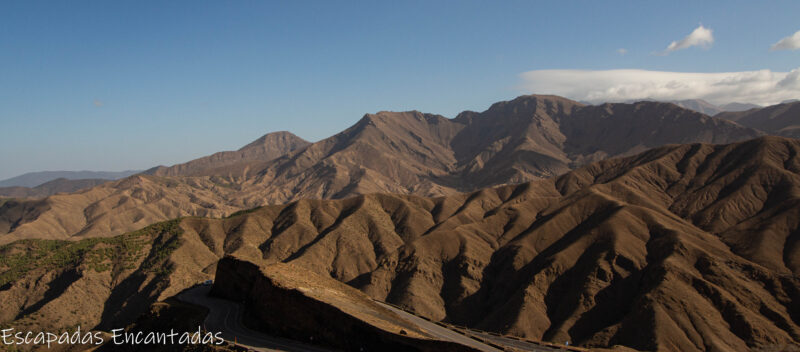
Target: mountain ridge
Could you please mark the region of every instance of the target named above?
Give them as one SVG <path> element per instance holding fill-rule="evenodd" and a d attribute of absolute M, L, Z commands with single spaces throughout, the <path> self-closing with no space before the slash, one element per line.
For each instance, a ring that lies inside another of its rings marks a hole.
<path fill-rule="evenodd" d="M 295 149 L 269 161 L 245 162 L 229 170 L 225 167 L 207 168 L 209 162 L 201 157 L 202 176 L 170 176 L 142 175 L 98 186 L 77 194 L 53 196 L 38 202 L 6 202 L 0 210 L 0 239 L 0 243 L 26 238 L 57 238 L 109 236 L 135 230 L 151 223 L 179 216 L 222 216 L 259 205 L 284 203 L 303 198 L 338 199 L 355 195 L 384 192 L 428 196 L 442 196 L 505 184 L 519 183 L 556 176 L 583 165 L 606 158 L 633 154 L 662 144 L 699 142 L 728 143 L 760 136 L 762 132 L 665 103 L 610 104 L 587 106 L 562 97 L 530 95 L 494 104 L 484 112 L 465 112 L 452 119 L 414 111 L 367 114 L 351 127 L 329 138 Z M 171 170 L 191 170 L 190 163 L 176 166 Z"/>
<path fill-rule="evenodd" d="M 720 118 L 736 122 L 742 125 L 758 129 L 776 135 L 793 138 L 800 138 L 800 102 L 788 102 L 762 108 L 755 108 L 739 112 L 734 112 L 722 113 L 717 116 Z"/>
<path fill-rule="evenodd" d="M 266 134 L 235 151 L 227 151 L 219 152 L 184 163 L 168 166 L 158 166 L 144 171 L 145 174 L 160 176 L 198 176 L 228 174 L 238 176 L 242 173 L 246 176 L 250 168 L 276 158 L 296 149 L 305 147 L 311 143 L 287 131 L 279 131 Z M 225 167 L 227 170 L 219 171 Z"/>
<path fill-rule="evenodd" d="M 49 181 L 35 187 L 23 187 L 19 186 L 11 187 L 0 187 L 0 196 L 15 198 L 41 198 L 60 193 L 73 193 L 84 189 L 92 187 L 111 181 L 106 179 L 79 179 L 71 180 L 64 178 L 57 178 L 57 179 Z"/>
<path fill-rule="evenodd" d="M 225 219 L 184 218 L 121 237 L 66 242 L 62 245 L 89 249 L 72 264 L 45 270 L 48 257 L 36 260 L 31 267 L 11 267 L 0 273 L 0 301 L 5 305 L 0 322 L 75 322 L 76 317 L 57 310 L 68 302 L 86 313 L 83 324 L 113 325 L 129 321 L 153 302 L 171 297 L 187 287 L 212 277 L 217 260 L 229 254 L 257 263 L 285 262 L 349 284 L 374 298 L 396 304 L 429 318 L 508 334 L 591 347 L 623 346 L 642 350 L 735 351 L 800 344 L 800 312 L 795 302 L 800 299 L 800 249 L 795 239 L 800 219 L 800 140 L 769 136 L 732 144 L 716 145 L 699 143 L 661 146 L 632 156 L 602 160 L 553 178 L 433 198 L 394 194 L 371 194 L 332 200 L 303 199 L 288 204 L 263 206 Z M 106 245 L 95 247 L 89 241 L 135 241 L 136 236 L 149 236 L 137 253 L 97 256 Z M 29 239 L 0 247 L 0 254 L 26 255 L 26 246 L 43 246 Z M 66 288 L 61 296 L 43 297 L 45 283 L 56 280 Z M 94 287 L 91 299 L 73 300 L 83 287 Z M 131 263 L 111 260 L 130 257 Z"/>
<path fill-rule="evenodd" d="M 0 181 L 0 187 L 27 187 L 31 188 L 39 186 L 47 182 L 60 178 L 64 178 L 69 180 L 90 179 L 99 179 L 114 180 L 123 178 L 141 172 L 137 170 L 128 170 L 117 172 L 95 171 L 50 171 L 32 172 L 24 174 Z"/>

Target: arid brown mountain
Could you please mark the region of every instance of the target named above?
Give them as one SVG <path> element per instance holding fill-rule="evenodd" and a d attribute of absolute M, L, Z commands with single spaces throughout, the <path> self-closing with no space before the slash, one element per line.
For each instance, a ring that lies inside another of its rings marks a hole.
<path fill-rule="evenodd" d="M 7 243 L 15 240 L 30 238 L 61 239 L 91 237 L 106 237 L 135 230 L 166 219 L 190 215 L 197 216 L 220 217 L 244 208 L 256 206 L 260 204 L 236 197 L 237 191 L 226 180 L 216 177 L 178 179 L 143 175 L 136 175 L 122 180 L 110 182 L 72 194 L 60 194 L 41 199 L 11 199 L 0 205 L 0 233 L 4 234 L 0 239 L 0 243 Z"/>
<path fill-rule="evenodd" d="M 737 122 L 743 125 L 761 130 L 770 134 L 794 138 L 800 138 L 800 102 L 789 102 L 762 108 L 758 108 L 747 110 L 748 111 L 722 113 L 715 117 Z"/>
<path fill-rule="evenodd" d="M 665 103 L 643 102 L 632 104 L 606 104 L 599 106 L 586 106 L 564 98 L 552 96 L 523 96 L 511 101 L 496 103 L 483 113 L 463 112 L 453 119 L 416 112 L 395 113 L 385 112 L 366 116 L 350 129 L 306 148 L 277 159 L 266 167 L 262 177 L 256 181 L 274 189 L 274 193 L 290 190 L 283 201 L 308 197 L 319 198 L 339 198 L 350 195 L 384 191 L 428 195 L 442 195 L 496 185 L 526 181 L 558 175 L 574 167 L 607 157 L 630 154 L 668 143 L 704 142 L 711 143 L 726 143 L 758 137 L 759 132 Z"/>
<path fill-rule="evenodd" d="M 348 283 L 374 298 L 405 306 L 428 318 L 523 336 L 587 346 L 620 345 L 642 350 L 677 351 L 740 351 L 752 348 L 779 349 L 800 344 L 800 249 L 796 238 L 800 230 L 800 140 L 766 137 L 727 145 L 692 144 L 664 146 L 629 157 L 600 161 L 555 178 L 435 198 L 401 195 L 373 194 L 338 200 L 302 200 L 289 204 L 267 206 L 224 219 L 186 218 L 115 238 L 62 242 L 26 240 L 0 247 L 0 323 L 50 327 L 80 323 L 103 328 L 129 322 L 156 300 L 163 300 L 214 274 L 216 262 L 227 253 L 258 263 L 284 262 Z"/>
<path fill-rule="evenodd" d="M 239 210 L 266 204 L 279 204 L 305 198 L 339 199 L 355 195 L 384 192 L 425 196 L 443 196 L 494 186 L 553 177 L 590 162 L 616 156 L 628 155 L 669 143 L 727 143 L 758 137 L 762 132 L 665 103 L 648 102 L 587 106 L 561 97 L 533 95 L 495 104 L 483 113 L 465 111 L 453 119 L 417 112 L 382 112 L 366 115 L 355 125 L 334 136 L 290 152 L 271 161 L 251 162 L 246 155 L 261 155 L 279 140 L 299 142 L 287 134 L 270 135 L 237 152 L 223 153 L 152 173 L 203 175 L 166 177 L 139 175 L 72 195 L 60 195 L 37 201 L 7 203 L 0 210 L 0 243 L 26 238 L 57 238 L 109 236 L 131 231 L 152 223 L 180 216 L 222 216 Z M 295 144 L 280 142 L 283 146 Z"/>
<path fill-rule="evenodd" d="M 84 189 L 90 188 L 109 181 L 105 179 L 83 179 L 71 180 L 64 178 L 60 178 L 44 183 L 35 187 L 23 187 L 19 186 L 11 187 L 4 187 L 0 188 L 0 196 L 12 198 L 41 198 L 60 193 L 72 193 Z"/>
<path fill-rule="evenodd" d="M 143 172 L 147 174 L 161 176 L 231 176 L 246 177 L 249 171 L 259 171 L 265 162 L 272 160 L 294 150 L 302 148 L 311 144 L 290 132 L 283 131 L 266 134 L 236 151 L 224 151 L 190 161 L 186 163 L 174 165 L 169 167 L 159 166 Z"/>

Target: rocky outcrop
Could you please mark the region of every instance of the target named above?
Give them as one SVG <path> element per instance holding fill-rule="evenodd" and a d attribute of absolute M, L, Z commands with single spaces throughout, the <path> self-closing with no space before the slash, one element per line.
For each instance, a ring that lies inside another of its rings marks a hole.
<path fill-rule="evenodd" d="M 471 348 L 446 341 L 437 340 L 423 330 L 373 301 L 363 293 L 335 280 L 317 275 L 295 266 L 276 264 L 260 267 L 253 263 L 226 256 L 218 263 L 215 282 L 211 294 L 236 301 L 244 302 L 251 327 L 263 331 L 301 341 L 306 341 L 351 351 L 377 350 L 382 351 L 475 351 Z"/>

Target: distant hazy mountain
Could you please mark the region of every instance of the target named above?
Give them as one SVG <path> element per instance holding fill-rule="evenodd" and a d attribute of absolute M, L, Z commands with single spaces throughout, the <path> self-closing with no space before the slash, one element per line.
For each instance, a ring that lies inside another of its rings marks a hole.
<path fill-rule="evenodd" d="M 47 182 L 62 178 L 69 180 L 94 179 L 116 180 L 141 172 L 138 170 L 128 170 L 117 172 L 95 171 L 52 171 L 32 172 L 0 181 L 0 187 L 35 187 L 43 184 Z"/>
<path fill-rule="evenodd" d="M 23 198 L 41 198 L 60 193 L 72 193 L 83 189 L 90 188 L 109 181 L 105 179 L 86 179 L 70 180 L 63 178 L 58 179 L 46 182 L 35 187 L 23 187 L 19 186 L 7 187 L 0 187 L 0 197 Z"/>
<path fill-rule="evenodd" d="M 761 130 L 774 135 L 796 138 L 800 138 L 800 102 L 790 102 L 761 108 L 738 112 L 728 112 L 717 115 L 716 117 L 736 122 L 742 125 Z"/>
<path fill-rule="evenodd" d="M 684 100 L 678 100 L 662 101 L 664 102 L 671 103 L 687 109 L 699 112 L 710 116 L 714 116 L 722 112 L 739 111 L 743 111 L 755 108 L 760 108 L 761 106 L 755 104 L 734 102 L 720 105 L 716 105 L 708 102 L 702 99 L 686 99 Z M 638 100 L 630 100 L 625 103 L 633 103 L 641 101 L 659 101 L 661 100 L 649 99 L 640 99 Z"/>
<path fill-rule="evenodd" d="M 734 102 L 726 104 L 720 105 L 721 109 L 727 112 L 733 112 L 744 111 L 756 108 L 761 108 L 761 106 L 759 105 L 748 103 L 743 103 Z"/>
<path fill-rule="evenodd" d="M 704 100 L 700 99 L 690 99 L 686 100 L 668 101 L 684 108 L 696 111 L 711 116 L 713 116 L 721 112 L 725 111 L 722 107 L 712 104 Z"/>

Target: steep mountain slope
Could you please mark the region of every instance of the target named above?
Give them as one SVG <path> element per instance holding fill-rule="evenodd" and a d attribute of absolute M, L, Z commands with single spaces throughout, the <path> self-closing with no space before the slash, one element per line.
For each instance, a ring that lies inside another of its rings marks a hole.
<path fill-rule="evenodd" d="M 224 151 L 190 161 L 186 163 L 174 165 L 169 167 L 161 166 L 146 170 L 146 174 L 161 176 L 242 176 L 246 177 L 248 172 L 253 168 L 258 169 L 263 163 L 274 159 L 291 151 L 305 147 L 310 143 L 289 132 L 282 131 L 267 134 L 241 148 L 236 151 Z"/>
<path fill-rule="evenodd" d="M 761 130 L 771 134 L 794 138 L 800 138 L 800 102 L 789 102 L 762 108 L 758 108 L 740 112 L 732 112 L 719 114 L 717 117 L 739 123 L 743 125 Z"/>
<path fill-rule="evenodd" d="M 575 167 L 604 158 L 630 154 L 665 144 L 697 142 L 726 143 L 757 137 L 761 132 L 665 103 L 648 102 L 587 106 L 561 97 L 532 95 L 494 104 L 483 113 L 463 112 L 453 119 L 417 112 L 382 112 L 366 115 L 352 127 L 327 139 L 297 149 L 271 161 L 245 161 L 271 148 L 261 148 L 267 140 L 296 140 L 286 134 L 271 135 L 239 152 L 225 153 L 155 172 L 206 175 L 189 177 L 139 176 L 112 184 L 102 185 L 75 195 L 50 197 L 39 202 L 16 202 L 0 207 L 0 244 L 23 238 L 68 238 L 72 236 L 111 236 L 177 216 L 219 216 L 258 205 L 277 204 L 305 198 L 338 199 L 360 194 L 386 192 L 427 196 L 443 196 L 504 184 L 517 183 L 560 175 Z"/>
<path fill-rule="evenodd" d="M 94 312 L 81 318 L 83 323 L 101 326 L 128 321 L 155 300 L 164 299 L 213 274 L 217 260 L 228 253 L 258 263 L 285 262 L 343 281 L 375 298 L 401 305 L 430 318 L 534 338 L 592 346 L 622 345 L 642 350 L 739 351 L 757 347 L 779 348 L 800 343 L 800 249 L 796 242 L 800 224 L 800 140 L 766 137 L 727 145 L 692 144 L 666 146 L 628 157 L 601 161 L 551 179 L 437 198 L 376 194 L 338 200 L 305 200 L 260 208 L 226 219 L 189 218 L 125 237 L 74 242 L 20 241 L 0 248 L 2 273 L 0 282 L 1 322 L 66 324 L 78 321 L 64 309 Z M 75 298 L 86 287 L 96 287 L 91 300 Z M 64 265 L 55 265 L 66 253 L 79 254 Z M 41 252 L 47 245 L 66 249 Z M 160 267 L 161 277 L 150 271 Z"/>
<path fill-rule="evenodd" d="M 50 181 L 62 178 L 70 180 L 93 179 L 115 180 L 127 177 L 140 172 L 135 170 L 129 170 L 118 172 L 90 171 L 53 171 L 33 172 L 0 181 L 0 187 L 35 187 Z"/>
<path fill-rule="evenodd" d="M 63 178 L 59 178 L 54 180 L 46 182 L 36 187 L 23 187 L 19 186 L 11 187 L 4 187 L 0 188 L 0 196 L 15 198 L 41 198 L 60 193 L 69 193 L 76 192 L 80 190 L 93 187 L 109 181 L 104 179 L 86 179 L 70 180 Z"/>

